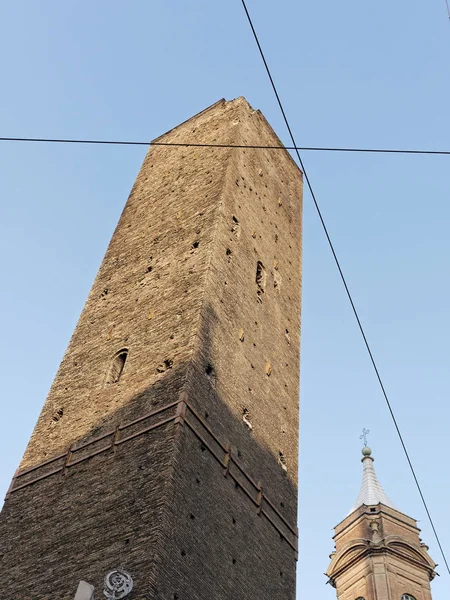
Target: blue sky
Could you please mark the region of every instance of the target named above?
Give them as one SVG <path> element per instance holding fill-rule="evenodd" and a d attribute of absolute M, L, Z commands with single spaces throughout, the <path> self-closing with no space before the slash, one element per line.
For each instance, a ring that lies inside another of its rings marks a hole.
<path fill-rule="evenodd" d="M 239 1 L 137 0 L 133 2 L 69 0 L 63 2 L 18 0 L 2 5 L 0 45 L 2 85 L 0 100 L 0 135 L 150 140 L 222 97 L 230 99 L 243 94 L 254 107 L 261 109 L 285 143 L 289 141 Z M 449 352 L 450 322 L 449 157 L 350 155 L 305 152 L 303 157 L 381 371 L 444 547 L 450 558 L 450 478 L 446 456 L 450 410 Z M 145 153 L 145 148 L 32 145 L 0 142 L 1 274 L 0 316 L 3 342 L 0 348 L 2 386 L 0 456 L 0 491 L 5 491 L 24 450 L 111 235 Z M 395 147 L 449 149 L 450 27 L 444 0 L 310 2 L 247 0 L 299 145 Z M 335 595 L 323 576 L 332 547 L 332 527 L 346 515 L 358 493 L 361 475 L 359 435 L 363 427 L 370 429 L 376 469 L 386 491 L 400 509 L 417 519 L 442 576 L 433 583 L 433 600 L 448 598 L 449 581 L 416 490 L 307 192 L 304 201 L 304 291 L 301 384 L 301 433 L 299 511 L 300 549 L 298 598 L 333 599 Z"/>

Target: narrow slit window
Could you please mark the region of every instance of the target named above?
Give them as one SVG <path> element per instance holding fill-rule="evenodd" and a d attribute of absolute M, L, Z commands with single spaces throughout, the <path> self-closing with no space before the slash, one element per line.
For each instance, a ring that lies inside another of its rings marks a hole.
<path fill-rule="evenodd" d="M 262 303 L 262 294 L 264 294 L 266 278 L 265 270 L 262 262 L 258 260 L 256 271 L 256 278 L 258 301 Z"/>
<path fill-rule="evenodd" d="M 117 353 L 113 359 L 109 369 L 106 381 L 107 385 L 113 384 L 118 382 L 123 372 L 125 364 L 127 359 L 128 353 L 128 349 L 123 349 Z"/>

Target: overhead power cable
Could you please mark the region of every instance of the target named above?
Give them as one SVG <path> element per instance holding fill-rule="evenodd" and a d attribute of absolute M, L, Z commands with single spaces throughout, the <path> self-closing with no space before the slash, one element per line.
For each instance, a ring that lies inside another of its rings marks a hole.
<path fill-rule="evenodd" d="M 51 143 L 72 144 L 143 146 L 160 146 L 212 148 L 221 148 L 286 150 L 329 152 L 354 153 L 400 154 L 423 155 L 435 155 L 450 156 L 450 151 L 442 150 L 399 149 L 344 147 L 330 147 L 285 145 L 237 145 L 214 143 L 172 142 L 142 141 L 110 140 L 82 139 L 52 138 L 33 138 L 11 137 L 0 137 L 0 141 L 7 142 Z"/>
<path fill-rule="evenodd" d="M 367 351 L 389 411 L 415 482 L 435 537 L 449 575 L 450 575 L 450 568 L 427 504 L 420 485 L 402 435 L 376 363 L 358 313 L 337 255 L 322 214 L 310 180 L 308 176 L 283 106 L 275 84 L 246 4 L 245 0 L 241 0 L 244 9 L 262 60 L 285 123 L 302 171 L 312 198 L 336 265 L 361 334 Z"/>

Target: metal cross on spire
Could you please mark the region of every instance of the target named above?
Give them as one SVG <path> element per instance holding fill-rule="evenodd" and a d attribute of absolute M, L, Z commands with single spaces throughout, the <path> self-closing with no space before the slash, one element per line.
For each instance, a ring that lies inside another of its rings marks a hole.
<path fill-rule="evenodd" d="M 362 434 L 359 439 L 363 440 L 364 441 L 364 445 L 367 446 L 367 436 L 370 432 L 370 431 L 363 428 L 363 430 Z"/>

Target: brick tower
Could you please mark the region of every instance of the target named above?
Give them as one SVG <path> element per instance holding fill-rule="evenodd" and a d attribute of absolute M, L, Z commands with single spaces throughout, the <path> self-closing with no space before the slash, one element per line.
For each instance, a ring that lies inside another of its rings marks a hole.
<path fill-rule="evenodd" d="M 90 598 L 93 585 L 96 597 L 167 600 L 294 600 L 295 590 L 301 259 L 302 175 L 286 150 L 152 146 L 143 163 L 18 470 L 12 482 L 0 520 L 2 585 L 4 600 L 73 600 L 80 580 L 77 598 Z M 241 98 L 228 102 L 222 100 L 162 136 L 157 142 L 267 146 L 282 145 L 262 115 Z M 109 572 L 109 587 L 103 591 L 104 578 Z"/>
<path fill-rule="evenodd" d="M 436 565 L 427 553 L 428 548 L 420 539 L 416 521 L 402 513 L 397 509 L 383 491 L 375 473 L 370 449 L 366 445 L 363 449 L 363 479 L 361 489 L 357 500 L 349 515 L 335 528 L 335 547 L 327 573 L 331 585 L 335 587 L 338 600 L 431 600 L 430 581 L 434 578 Z"/>

